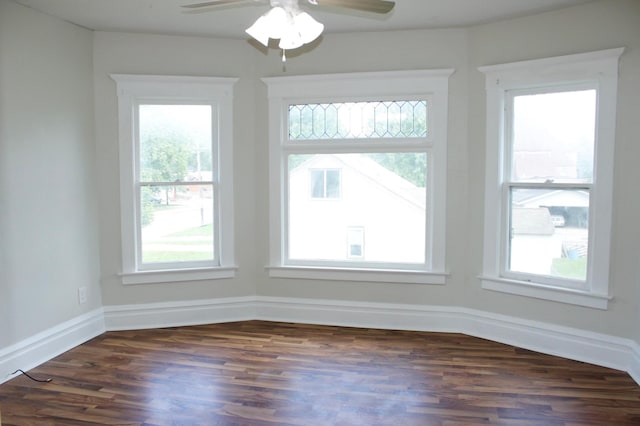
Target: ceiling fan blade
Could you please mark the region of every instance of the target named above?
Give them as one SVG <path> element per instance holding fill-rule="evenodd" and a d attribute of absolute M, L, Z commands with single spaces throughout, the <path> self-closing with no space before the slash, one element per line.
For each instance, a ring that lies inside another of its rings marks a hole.
<path fill-rule="evenodd" d="M 368 12 L 385 14 L 391 11 L 395 5 L 395 1 L 381 0 L 315 0 L 316 4 L 324 6 L 330 6 L 353 9 Z"/>
<path fill-rule="evenodd" d="M 199 3 L 183 5 L 180 7 L 192 9 L 213 6 L 219 6 L 228 4 L 241 3 L 246 3 L 252 1 L 259 1 L 257 0 L 214 0 L 210 1 Z"/>

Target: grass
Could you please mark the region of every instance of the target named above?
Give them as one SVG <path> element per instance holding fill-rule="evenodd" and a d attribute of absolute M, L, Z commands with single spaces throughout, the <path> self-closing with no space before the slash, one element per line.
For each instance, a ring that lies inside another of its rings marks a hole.
<path fill-rule="evenodd" d="M 144 263 L 153 262 L 179 262 L 188 261 L 211 260 L 212 256 L 212 252 L 194 251 L 170 251 L 166 250 L 162 251 L 152 250 L 146 250 L 143 254 Z"/>
<path fill-rule="evenodd" d="M 577 259 L 559 258 L 553 259 L 552 266 L 552 275 L 559 276 L 564 278 L 584 280 L 586 279 L 587 269 L 587 257 L 581 257 Z"/>
<path fill-rule="evenodd" d="M 195 236 L 210 237 L 213 233 L 213 224 L 208 224 L 210 225 L 205 225 L 192 228 L 170 234 L 165 237 L 176 237 Z"/>
<path fill-rule="evenodd" d="M 159 243 L 188 249 L 186 250 L 154 250 L 148 249 L 143 251 L 143 258 L 145 263 L 150 262 L 175 262 L 188 261 L 211 260 L 212 256 L 212 250 L 188 250 L 189 247 L 211 247 L 211 239 L 213 232 L 213 225 L 211 224 L 187 229 L 164 236 Z M 189 241 L 179 240 L 183 237 L 202 237 L 201 241 Z"/>

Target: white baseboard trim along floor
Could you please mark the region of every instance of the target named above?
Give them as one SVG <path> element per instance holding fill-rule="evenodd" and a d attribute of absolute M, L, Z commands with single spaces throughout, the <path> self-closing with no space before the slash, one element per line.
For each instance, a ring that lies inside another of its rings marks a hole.
<path fill-rule="evenodd" d="M 372 328 L 461 333 L 539 352 L 625 371 L 640 385 L 640 346 L 632 340 L 560 326 L 458 307 L 371 303 L 307 299 L 260 297 L 245 297 L 130 305 L 107 306 L 53 327 L 0 351 L 0 383 L 9 380 L 17 369 L 28 370 L 82 343 L 107 331 L 170 327 L 251 320 L 261 320 Z"/>

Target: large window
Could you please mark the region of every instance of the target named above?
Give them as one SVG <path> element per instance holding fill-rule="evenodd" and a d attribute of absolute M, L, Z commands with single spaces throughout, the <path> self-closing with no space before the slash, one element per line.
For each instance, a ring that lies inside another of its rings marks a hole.
<path fill-rule="evenodd" d="M 138 283 L 223 278 L 233 276 L 233 266 L 231 139 L 231 91 L 234 79 L 119 75 L 112 75 L 118 86 L 120 130 L 122 246 L 123 258 L 123 283 Z"/>
<path fill-rule="evenodd" d="M 263 79 L 269 87 L 272 206 L 271 215 L 271 276 L 427 283 L 444 283 L 444 224 L 446 167 L 447 83 L 451 70 L 392 73 L 376 73 L 274 78 Z"/>
<path fill-rule="evenodd" d="M 483 288 L 599 308 L 607 307 L 613 156 L 616 96 L 617 64 L 621 49 L 480 68 L 487 75 L 487 167 Z"/>

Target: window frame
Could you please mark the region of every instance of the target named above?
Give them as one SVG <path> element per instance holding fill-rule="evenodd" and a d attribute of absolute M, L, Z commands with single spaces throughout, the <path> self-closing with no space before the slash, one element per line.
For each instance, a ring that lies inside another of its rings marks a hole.
<path fill-rule="evenodd" d="M 480 278 L 481 284 L 484 289 L 606 310 L 611 297 L 608 284 L 611 230 L 613 175 L 618 67 L 619 58 L 625 48 L 618 48 L 594 52 L 480 67 L 479 71 L 485 74 L 486 102 L 486 159 L 483 268 Z M 578 87 L 595 88 L 597 92 L 593 179 L 591 183 L 552 183 L 545 185 L 551 188 L 589 188 L 590 199 L 589 214 L 589 245 L 587 278 L 581 286 L 572 281 L 562 285 L 563 279 L 548 279 L 541 275 L 516 273 L 509 273 L 506 269 L 508 252 L 509 198 L 508 189 L 514 187 L 530 187 L 530 184 L 513 182 L 507 174 L 511 172 L 511 146 L 508 97 L 516 93 L 525 93 L 529 90 L 569 91 Z"/>
<path fill-rule="evenodd" d="M 271 277 L 424 284 L 445 284 L 446 173 L 448 94 L 448 81 L 453 69 L 335 74 L 262 78 L 267 87 L 269 100 L 269 132 L 270 184 L 270 233 L 268 270 Z M 402 152 L 427 152 L 428 187 L 427 191 L 426 258 L 424 263 L 407 265 L 353 266 L 340 262 L 319 265 L 312 261 L 292 261 L 287 258 L 287 195 L 288 179 L 286 162 L 287 154 L 322 153 L 324 149 L 313 140 L 298 140 L 288 143 L 288 117 L 289 105 L 325 103 L 371 101 L 418 100 L 427 99 L 429 108 L 427 116 L 427 138 L 394 138 L 403 140 L 397 147 L 390 145 L 388 139 L 379 138 L 339 139 L 340 144 L 333 143 L 329 152 L 352 153 L 366 152 L 370 150 Z"/>
<path fill-rule="evenodd" d="M 121 240 L 122 250 L 122 271 L 120 275 L 123 284 L 146 284 L 231 278 L 235 276 L 235 264 L 233 224 L 233 127 L 233 87 L 237 78 L 175 76 L 110 74 L 117 87 L 119 130 Z M 153 264 L 141 264 L 141 239 L 139 187 L 139 157 L 138 118 L 139 106 L 147 104 L 200 105 L 210 105 L 212 109 L 212 157 L 214 172 L 212 180 L 215 195 L 213 199 L 214 241 L 214 257 L 213 261 L 189 262 L 176 262 Z"/>

